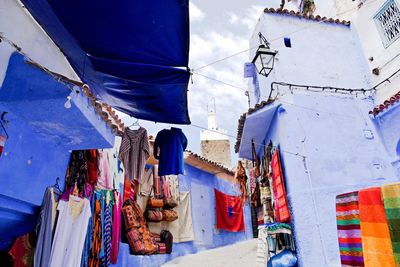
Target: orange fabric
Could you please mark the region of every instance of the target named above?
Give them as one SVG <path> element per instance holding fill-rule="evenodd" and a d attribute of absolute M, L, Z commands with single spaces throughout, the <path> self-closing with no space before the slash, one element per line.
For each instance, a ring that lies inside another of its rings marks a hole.
<path fill-rule="evenodd" d="M 343 215 L 339 216 L 339 215 L 335 217 L 339 220 L 345 220 L 358 219 L 359 217 L 359 215 L 357 214 L 352 214 L 348 215 Z"/>
<path fill-rule="evenodd" d="M 358 195 L 359 199 L 360 221 L 362 237 L 362 243 L 365 267 L 395 267 L 395 264 L 392 246 L 387 221 L 385 214 L 382 198 L 381 191 L 379 187 L 372 188 L 361 190 Z"/>
<path fill-rule="evenodd" d="M 93 231 L 92 244 L 91 251 L 89 257 L 89 267 L 98 267 L 100 263 L 100 259 L 98 258 L 101 248 L 102 244 L 101 217 L 101 206 L 100 201 L 96 199 L 96 196 L 92 196 L 95 197 L 94 206 L 94 214 L 92 218 L 93 218 L 94 226 Z"/>

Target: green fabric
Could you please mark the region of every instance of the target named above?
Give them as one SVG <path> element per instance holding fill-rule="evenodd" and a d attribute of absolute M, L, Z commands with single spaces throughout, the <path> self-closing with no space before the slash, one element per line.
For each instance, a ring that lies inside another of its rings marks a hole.
<path fill-rule="evenodd" d="M 354 248 L 340 247 L 340 251 L 357 251 L 361 252 L 362 250 L 362 248 Z"/>
<path fill-rule="evenodd" d="M 385 206 L 385 209 L 386 215 L 388 219 L 400 219 L 400 209 L 396 208 L 386 208 Z"/>
<path fill-rule="evenodd" d="M 340 225 L 351 225 L 358 224 L 358 225 L 360 224 L 360 220 L 358 219 L 353 219 L 349 220 L 337 220 L 337 224 Z"/>
<path fill-rule="evenodd" d="M 396 209 L 400 207 L 400 199 L 396 198 L 386 198 L 385 200 L 384 198 L 384 203 L 385 209 L 388 208 L 388 209 L 393 208 L 394 208 Z"/>

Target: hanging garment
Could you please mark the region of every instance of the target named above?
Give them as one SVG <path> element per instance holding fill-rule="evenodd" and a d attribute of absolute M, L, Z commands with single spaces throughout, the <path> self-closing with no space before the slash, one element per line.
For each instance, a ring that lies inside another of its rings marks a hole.
<path fill-rule="evenodd" d="M 57 267 L 61 266 L 68 267 L 79 267 L 81 263 L 81 260 L 84 243 L 88 226 L 88 222 L 91 216 L 90 204 L 87 199 L 77 199 L 71 196 L 70 200 L 68 202 L 64 201 L 60 201 L 58 205 L 59 216 L 53 242 L 49 265 L 52 267 Z"/>
<path fill-rule="evenodd" d="M 360 190 L 358 195 L 359 199 L 360 221 L 362 240 L 362 244 L 364 260 L 365 267 L 390 267 L 395 266 L 394 258 L 387 221 L 382 199 L 381 189 L 377 187 Z"/>
<path fill-rule="evenodd" d="M 153 174 L 153 168 L 149 168 L 145 170 L 143 178 L 141 182 L 138 187 L 138 193 L 143 196 L 149 196 L 152 190 L 153 184 L 153 179 L 154 181 Z"/>
<path fill-rule="evenodd" d="M 99 164 L 99 173 L 98 177 L 97 186 L 103 189 L 109 190 L 113 188 L 113 178 L 112 174 L 111 174 L 109 153 L 105 150 L 101 149 L 102 150 L 98 150 Z"/>
<path fill-rule="evenodd" d="M 271 160 L 273 188 L 275 207 L 276 221 L 281 222 L 290 222 L 290 213 L 286 193 L 283 174 L 280 159 L 279 149 L 277 147 Z"/>
<path fill-rule="evenodd" d="M 179 182 L 178 175 L 169 175 L 165 177 L 166 182 L 168 186 L 169 196 L 171 198 L 177 202 L 178 204 L 180 197 L 179 186 Z"/>
<path fill-rule="evenodd" d="M 161 198 L 163 197 L 162 190 L 163 192 L 162 186 L 161 179 L 158 174 L 158 165 L 155 165 L 154 168 L 154 176 L 153 174 L 154 182 L 153 184 L 154 188 L 154 197 L 157 198 Z"/>
<path fill-rule="evenodd" d="M 115 203 L 113 206 L 113 210 L 112 215 L 113 213 L 112 228 L 112 244 L 110 257 L 110 261 L 112 264 L 116 264 L 117 262 L 119 250 L 120 237 L 121 233 L 121 213 L 122 205 L 119 192 L 115 191 L 114 194 L 114 199 Z"/>
<path fill-rule="evenodd" d="M 102 265 L 105 266 L 109 266 L 111 262 L 110 261 L 111 250 L 112 242 L 111 240 L 112 236 L 112 213 L 111 215 L 112 203 L 110 202 L 105 204 L 104 227 L 104 231 L 103 232 L 104 234 L 103 239 L 104 255 L 101 259 Z"/>
<path fill-rule="evenodd" d="M 34 261 L 34 267 L 46 267 L 48 266 L 51 253 L 53 236 L 53 232 L 55 221 L 57 209 L 58 202 L 60 195 L 59 190 L 52 187 L 48 187 L 45 192 L 42 203 L 38 223 L 36 229 L 38 235 L 35 252 Z"/>
<path fill-rule="evenodd" d="M 171 175 L 176 175 L 184 173 L 184 160 L 183 153 L 187 146 L 187 139 L 181 129 L 172 127 L 170 130 L 165 129 L 159 132 L 155 140 L 153 153 L 155 158 L 159 160 L 158 176 Z"/>
<path fill-rule="evenodd" d="M 97 183 L 98 177 L 98 170 L 99 172 L 98 163 L 98 151 L 97 149 L 94 149 L 90 150 L 86 150 L 84 153 L 87 166 L 87 170 L 86 183 L 88 183 L 92 185 L 94 185 Z"/>
<path fill-rule="evenodd" d="M 29 233 L 24 235 L 17 238 L 9 252 L 9 254 L 13 259 L 13 267 L 29 267 L 33 266 L 34 254 L 35 235 L 33 233 Z"/>
<path fill-rule="evenodd" d="M 99 255 L 101 249 L 102 239 L 102 232 L 101 225 L 102 215 L 101 204 L 100 200 L 101 196 L 98 191 L 93 195 L 94 201 L 94 205 L 93 226 L 93 231 L 92 242 L 91 251 L 89 255 L 89 267 L 98 267 L 100 262 Z"/>
<path fill-rule="evenodd" d="M 239 232 L 245 230 L 244 218 L 243 213 L 243 205 L 242 200 L 240 197 L 228 195 L 221 192 L 215 189 L 214 190 L 215 195 L 216 215 L 216 225 L 217 229 L 221 229 L 233 232 Z"/>
<path fill-rule="evenodd" d="M 241 161 L 238 161 L 238 163 L 235 174 L 235 181 L 237 185 L 238 185 L 241 192 L 241 195 L 244 203 L 247 203 L 248 199 L 247 180 L 246 172 L 244 167 L 243 166 Z"/>
<path fill-rule="evenodd" d="M 82 254 L 81 267 L 89 267 L 89 257 L 91 249 L 94 228 L 93 227 L 93 223 L 95 215 L 94 208 L 94 197 L 92 194 L 91 199 L 91 212 L 92 216 L 89 220 L 88 225 L 87 234 L 86 234 L 84 246 Z"/>
<path fill-rule="evenodd" d="M 141 127 L 137 130 L 132 130 L 126 127 L 121 143 L 119 154 L 119 158 L 123 163 L 125 171 L 125 175 L 131 180 L 136 180 L 140 183 L 142 179 L 146 162 L 150 155 L 150 151 L 148 139 L 147 130 Z"/>
<path fill-rule="evenodd" d="M 400 266 L 400 223 L 399 225 L 400 219 L 400 183 L 392 184 L 382 186 L 382 193 L 385 211 L 388 223 L 392 246 L 396 264 L 396 266 Z"/>
<path fill-rule="evenodd" d="M 151 232 L 155 233 L 159 233 L 163 230 L 169 230 L 173 236 L 174 243 L 187 242 L 194 240 L 194 235 L 192 217 L 191 201 L 190 192 L 180 192 L 180 200 L 178 206 L 173 209 L 177 211 L 178 219 L 172 222 L 168 222 L 164 221 L 157 223 L 148 223 L 149 228 Z"/>
<path fill-rule="evenodd" d="M 362 244 L 361 237 L 359 207 L 358 196 L 358 192 L 353 192 L 349 193 L 343 194 L 336 196 L 336 212 L 338 236 L 339 247 L 341 263 L 344 266 L 364 266 L 364 260 L 362 250 Z"/>

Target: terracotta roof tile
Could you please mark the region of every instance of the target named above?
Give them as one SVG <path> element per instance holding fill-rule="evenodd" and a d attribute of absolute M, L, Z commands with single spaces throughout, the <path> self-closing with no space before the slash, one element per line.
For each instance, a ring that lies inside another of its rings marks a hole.
<path fill-rule="evenodd" d="M 377 105 L 375 108 L 370 111 L 369 110 L 369 114 L 375 117 L 379 114 L 386 110 L 395 104 L 399 102 L 400 102 L 400 90 L 399 92 L 392 96 L 381 104 Z"/>
<path fill-rule="evenodd" d="M 283 9 L 277 8 L 279 9 L 269 8 L 265 8 L 263 13 L 274 13 L 279 14 L 288 15 L 300 18 L 306 18 L 304 19 L 314 20 L 319 22 L 323 21 L 328 23 L 341 24 L 346 26 L 350 26 L 351 22 L 349 21 L 337 19 L 332 18 L 322 17 L 319 15 L 311 15 L 301 14 L 300 12 L 296 12 L 292 10 Z"/>
<path fill-rule="evenodd" d="M 195 153 L 189 150 L 185 150 L 186 154 L 204 162 L 211 165 L 216 168 L 221 170 L 227 173 L 227 174 L 234 175 L 234 172 L 231 170 L 220 164 L 210 160 Z"/>
<path fill-rule="evenodd" d="M 103 120 L 112 130 L 115 135 L 117 135 L 121 136 L 124 130 L 125 130 L 125 126 L 122 122 L 122 121 L 118 116 L 113 108 L 110 106 L 97 100 L 95 96 L 91 91 L 88 85 L 84 84 L 82 87 L 82 90 L 84 93 L 89 99 L 90 104 L 93 106 L 96 112 Z"/>

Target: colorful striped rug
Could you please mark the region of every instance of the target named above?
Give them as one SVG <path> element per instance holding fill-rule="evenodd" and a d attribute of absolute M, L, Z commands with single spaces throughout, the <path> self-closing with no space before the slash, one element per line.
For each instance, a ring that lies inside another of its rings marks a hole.
<path fill-rule="evenodd" d="M 364 261 L 365 267 L 394 267 L 395 263 L 388 225 L 382 199 L 381 188 L 379 187 L 364 189 L 358 192 L 360 216 L 360 223 L 362 235 L 362 244 Z"/>
<path fill-rule="evenodd" d="M 382 186 L 382 193 L 385 211 L 388 223 L 391 240 L 393 252 L 394 254 L 396 266 L 400 266 L 400 184 L 399 183 L 395 184 L 391 184 Z"/>
<path fill-rule="evenodd" d="M 364 266 L 364 261 L 363 257 L 361 237 L 360 226 L 359 212 L 358 197 L 358 192 L 350 192 L 352 193 L 341 194 L 336 197 L 336 212 L 340 257 L 342 266 Z"/>

